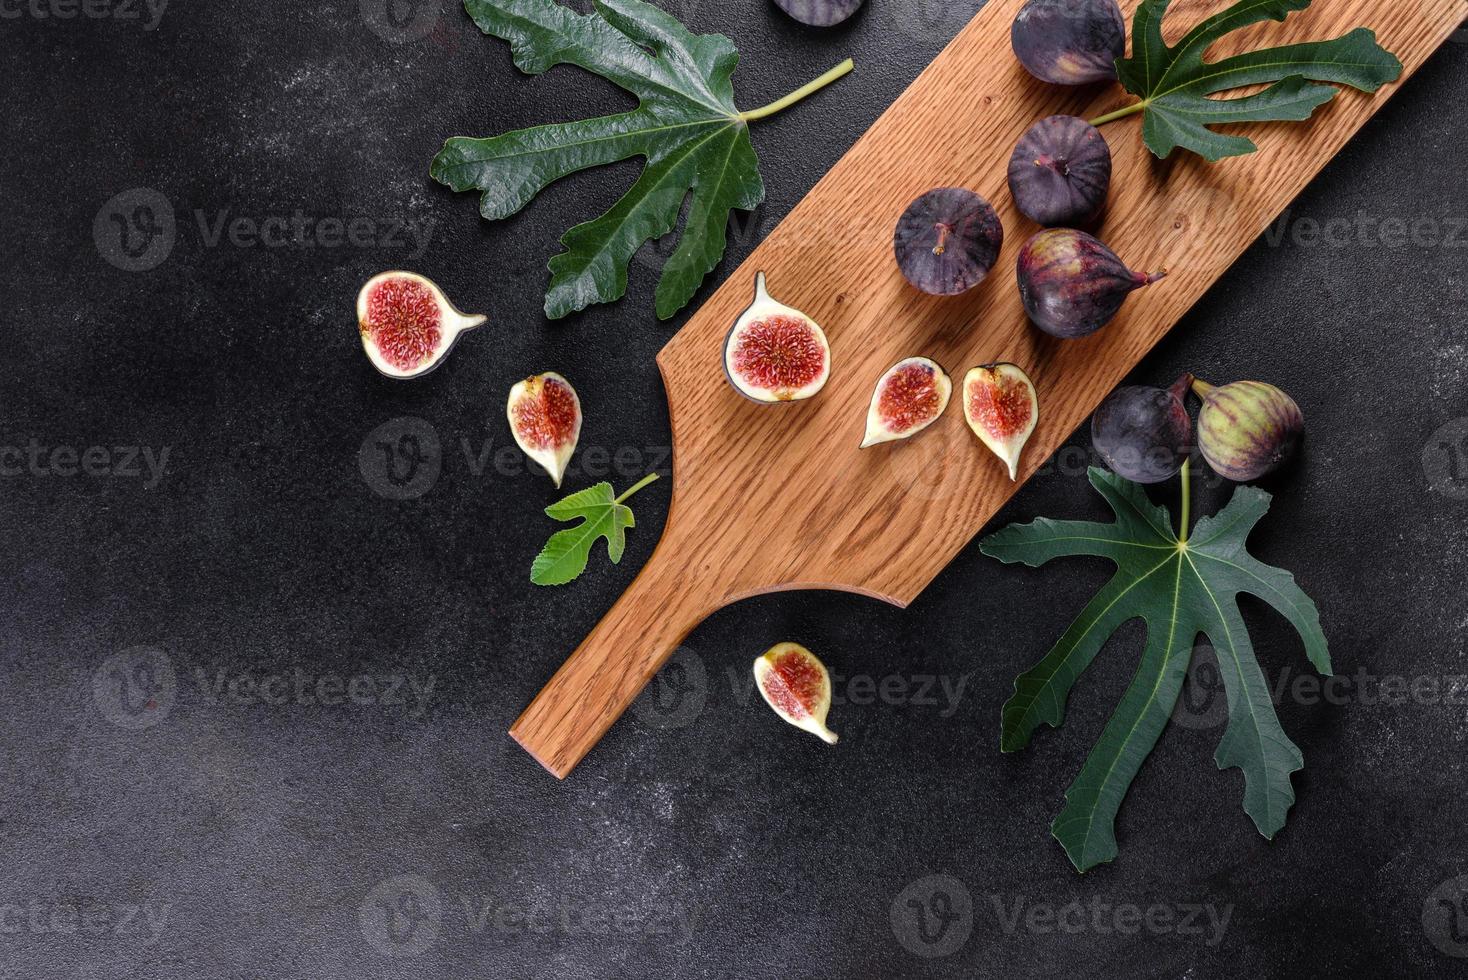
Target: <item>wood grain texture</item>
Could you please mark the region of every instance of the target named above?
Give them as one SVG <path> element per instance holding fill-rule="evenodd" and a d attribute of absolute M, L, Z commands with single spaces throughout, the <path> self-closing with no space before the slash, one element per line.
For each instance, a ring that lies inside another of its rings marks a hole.
<path fill-rule="evenodd" d="M 858 450 L 873 384 L 887 367 L 906 356 L 929 355 L 958 382 L 971 366 L 1003 360 L 1023 365 L 1037 384 L 1042 416 L 1020 465 L 1026 480 L 1255 239 L 1362 125 L 1465 19 L 1463 0 L 1322 0 L 1287 22 L 1252 26 L 1214 47 L 1211 59 L 1258 46 L 1329 37 L 1366 24 L 1405 65 L 1404 78 L 1372 95 L 1345 90 L 1307 122 L 1226 127 L 1256 140 L 1260 152 L 1211 165 L 1188 153 L 1158 162 L 1143 146 L 1138 115 L 1105 126 L 1115 165 L 1107 213 L 1097 234 L 1136 270 L 1168 269 L 1166 280 L 1133 294 L 1111 325 L 1081 341 L 1052 339 L 1028 325 L 1014 284 L 1017 248 L 1038 228 L 1014 210 L 1004 181 L 1008 156 L 1022 131 L 1053 112 L 1092 117 L 1132 100 L 1116 85 L 1068 90 L 1038 83 L 1022 70 L 1009 49 L 1009 25 L 1024 0 L 992 0 L 657 356 L 667 391 L 674 444 L 674 487 L 668 523 L 654 554 L 629 589 L 513 725 L 509 733 L 558 778 L 567 775 L 634 699 L 688 632 L 710 612 L 747 596 L 789 589 L 845 589 L 905 607 L 1016 491 L 998 460 L 967 430 L 957 396 L 941 420 L 911 440 Z M 943 184 L 970 187 L 995 204 L 1006 230 L 1003 252 L 988 279 L 960 298 L 928 297 L 906 285 L 892 258 L 892 234 L 897 218 L 914 197 Z M 750 302 L 759 270 L 767 271 L 771 294 L 822 324 L 832 348 L 832 379 L 815 399 L 766 407 L 741 398 L 722 377 L 722 345 L 728 329 Z M 1229 5 L 1223 0 L 1175 0 L 1168 16 L 1167 40 L 1172 43 L 1199 19 Z M 1122 0 L 1129 20 L 1138 0 Z M 736 652 L 752 660 L 762 648 Z"/>

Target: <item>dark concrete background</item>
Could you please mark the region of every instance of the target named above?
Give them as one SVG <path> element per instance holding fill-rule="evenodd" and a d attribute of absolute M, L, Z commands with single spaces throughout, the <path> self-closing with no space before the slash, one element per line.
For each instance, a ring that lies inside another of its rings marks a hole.
<path fill-rule="evenodd" d="M 1310 671 L 1287 623 L 1257 602 L 1244 609 L 1285 728 L 1307 757 L 1288 827 L 1269 843 L 1241 811 L 1242 777 L 1213 767 L 1219 719 L 1202 683 L 1137 778 L 1119 818 L 1120 859 L 1080 877 L 1047 834 L 1064 792 L 1133 671 L 1142 631 L 1124 628 L 1075 691 L 1066 725 L 1015 757 L 997 752 L 997 716 L 1015 675 L 1040 656 L 1108 573 L 1103 563 L 1072 559 L 1035 572 L 998 565 L 971 545 L 907 612 L 844 594 L 790 594 L 741 603 L 701 625 L 674 667 L 564 784 L 554 781 L 504 735 L 505 728 L 647 559 L 666 513 L 666 481 L 641 493 L 626 558 L 560 590 L 531 588 L 527 565 L 554 526 L 540 512 L 557 494 L 511 447 L 502 412 L 507 387 L 530 371 L 557 369 L 579 387 L 588 418 L 569 486 L 667 467 L 668 420 L 653 356 L 677 327 L 651 318 L 656 256 L 635 265 L 628 299 L 552 325 L 540 315 L 545 263 L 564 229 L 610 205 L 636 172 L 631 163 L 563 181 L 516 219 L 493 225 L 426 176 L 441 139 L 613 111 L 631 100 L 569 68 L 529 81 L 446 0 L 405 8 L 407 30 L 387 30 L 369 2 L 139 5 L 0 5 L 6 88 L 0 175 L 0 442 L 29 456 L 0 479 L 0 978 L 817 977 L 1449 975 L 1468 964 L 1468 855 L 1463 825 L 1468 484 L 1468 212 L 1462 174 L 1468 33 L 1438 53 L 1135 373 L 1138 380 L 1263 378 L 1293 392 L 1311 420 L 1307 458 L 1269 486 L 1277 499 L 1251 543 L 1260 558 L 1292 569 L 1318 604 L 1344 684 L 1329 701 L 1295 684 Z M 764 0 L 665 0 L 694 27 L 737 39 L 741 104 L 763 105 L 849 54 L 858 73 L 755 133 L 770 198 L 740 222 L 719 278 L 735 265 L 956 33 L 978 2 L 875 0 L 853 24 L 823 33 L 800 29 Z M 376 376 L 357 346 L 351 304 L 363 279 L 396 265 L 433 275 L 463 307 L 494 317 L 427 380 L 401 385 Z M 835 749 L 780 723 L 747 687 L 751 658 L 780 639 L 803 640 L 839 675 Z M 1081 432 L 995 521 L 1106 515 L 1081 475 L 1090 440 Z M 358 220 L 365 245 L 260 247 L 209 239 L 218 220 L 287 218 Z M 149 202 L 176 223 L 139 272 L 111 247 L 110 217 Z M 414 431 L 428 458 L 410 499 L 390 499 L 374 444 Z M 908 904 L 937 890 L 958 916 L 929 943 Z M 1200 510 L 1219 507 L 1228 488 L 1204 481 Z M 392 231 L 399 221 L 429 232 L 421 250 Z"/>

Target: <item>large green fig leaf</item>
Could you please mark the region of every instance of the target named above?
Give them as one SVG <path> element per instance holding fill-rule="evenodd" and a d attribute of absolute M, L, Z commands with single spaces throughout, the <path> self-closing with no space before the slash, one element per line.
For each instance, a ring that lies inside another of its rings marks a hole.
<path fill-rule="evenodd" d="M 769 112 L 740 113 L 735 106 L 731 77 L 739 58 L 732 41 L 720 35 L 694 35 L 671 15 L 641 0 L 594 0 L 595 13 L 582 15 L 550 0 L 466 0 L 466 9 L 483 32 L 509 41 L 517 67 L 537 75 L 558 64 L 574 64 L 607 78 L 640 99 L 636 110 L 608 117 L 540 126 L 490 138 L 450 138 L 432 163 L 431 177 L 457 190 L 481 190 L 481 213 L 487 220 L 505 218 L 519 211 L 547 185 L 573 172 L 641 155 L 647 164 L 632 188 L 606 214 L 571 229 L 561 240 L 566 249 L 550 261 L 552 277 L 545 304 L 546 315 L 554 319 L 625 295 L 630 260 L 645 243 L 673 231 L 686 197 L 693 195 L 679 245 L 665 264 L 656 295 L 657 315 L 666 320 L 687 304 L 724 253 L 730 209 L 754 209 L 764 198 L 764 189 L 747 123 Z M 818 81 L 822 85 L 850 68 L 849 62 Z"/>
<path fill-rule="evenodd" d="M 1214 757 L 1220 769 L 1238 767 L 1245 776 L 1244 808 L 1266 839 L 1281 830 L 1294 797 L 1290 775 L 1304 766 L 1301 753 L 1282 731 L 1237 605 L 1238 593 L 1255 594 L 1279 610 L 1303 637 L 1308 658 L 1325 675 L 1332 670 L 1316 607 L 1286 571 L 1260 563 L 1246 551 L 1246 537 L 1268 509 L 1270 494 L 1242 485 L 1218 515 L 1200 520 L 1184 541 L 1173 532 L 1167 510 L 1151 503 L 1138 485 L 1094 467 L 1088 477 L 1117 515 L 1115 524 L 1042 520 L 1004 528 L 982 540 L 981 551 L 1002 561 L 1037 566 L 1059 556 L 1091 555 L 1110 559 L 1118 570 L 1041 661 L 1019 677 L 1002 713 L 1001 750 L 1021 750 L 1039 725 L 1060 726 L 1070 688 L 1116 629 L 1135 617 L 1146 621 L 1147 640 L 1136 675 L 1066 796 L 1066 804 L 1051 830 L 1081 872 L 1117 856 L 1113 822 L 1131 782 L 1158 739 L 1178 699 L 1197 636 L 1204 633 L 1215 648 L 1227 698 L 1230 719 Z"/>
<path fill-rule="evenodd" d="M 1248 138 L 1220 134 L 1209 128 L 1215 124 L 1308 119 L 1316 107 L 1334 98 L 1336 88 L 1311 82 L 1335 82 L 1370 92 L 1400 76 L 1402 63 L 1378 44 L 1373 31 L 1361 27 L 1333 40 L 1295 44 L 1253 51 L 1212 62 L 1203 61 L 1210 45 L 1234 30 L 1266 20 L 1283 21 L 1290 12 L 1306 9 L 1312 0 L 1243 0 L 1198 24 L 1173 47 L 1165 44 L 1161 25 L 1170 0 L 1143 0 L 1133 17 L 1131 57 L 1117 60 L 1118 76 L 1125 89 L 1144 100 L 1135 110 L 1144 112 L 1143 134 L 1146 145 L 1157 157 L 1168 157 L 1177 146 L 1197 153 L 1212 161 L 1258 149 Z M 1270 87 L 1250 96 L 1231 98 L 1208 98 L 1217 92 L 1268 82 Z"/>

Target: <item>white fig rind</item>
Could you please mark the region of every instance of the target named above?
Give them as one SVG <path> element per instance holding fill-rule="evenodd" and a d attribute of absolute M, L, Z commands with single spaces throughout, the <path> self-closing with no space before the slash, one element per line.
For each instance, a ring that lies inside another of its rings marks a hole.
<path fill-rule="evenodd" d="M 906 358 L 889 368 L 878 381 L 874 389 L 868 412 L 864 439 L 859 448 L 865 448 L 882 443 L 909 438 L 936 422 L 946 410 L 952 394 L 952 381 L 940 365 L 929 358 L 919 356 Z M 894 432 L 885 425 L 879 410 L 879 402 L 885 385 L 897 372 L 915 365 L 926 366 L 934 371 L 935 384 L 940 400 L 933 418 L 904 432 Z"/>
<path fill-rule="evenodd" d="M 405 380 L 420 377 L 432 371 L 444 361 L 462 333 L 486 323 L 487 317 L 481 314 L 465 314 L 454 305 L 435 282 L 419 274 L 398 270 L 391 270 L 378 274 L 367 281 L 359 291 L 356 307 L 360 339 L 370 362 L 382 374 L 392 379 Z M 368 331 L 364 329 L 367 319 L 369 298 L 374 288 L 381 283 L 392 278 L 415 282 L 427 288 L 436 301 L 440 311 L 439 327 L 442 337 L 439 347 L 429 358 L 415 368 L 405 371 L 385 359 Z"/>
<path fill-rule="evenodd" d="M 523 380 L 512 387 L 507 403 L 506 416 L 513 436 L 517 444 L 527 457 L 545 470 L 552 479 L 556 487 L 560 488 L 565 471 L 577 447 L 583 421 L 583 414 L 577 393 L 568 381 L 557 372 L 546 372 Z M 576 408 L 575 426 L 570 440 L 555 448 L 543 449 L 526 442 L 516 423 L 515 410 L 517 402 L 528 399 L 539 399 L 546 381 L 553 381 L 563 385 L 570 394 Z"/>
<path fill-rule="evenodd" d="M 806 314 L 773 299 L 767 291 L 765 273 L 760 271 L 757 275 L 755 301 L 743 313 L 726 336 L 724 351 L 725 372 L 732 386 L 742 395 L 757 402 L 766 403 L 796 401 L 812 397 L 823 388 L 830 375 L 831 357 L 829 344 L 822 328 Z M 811 330 L 823 353 L 824 364 L 820 375 L 807 385 L 792 389 L 772 389 L 757 387 L 735 373 L 730 365 L 741 333 L 751 324 L 775 315 L 787 316 L 803 321 Z"/>

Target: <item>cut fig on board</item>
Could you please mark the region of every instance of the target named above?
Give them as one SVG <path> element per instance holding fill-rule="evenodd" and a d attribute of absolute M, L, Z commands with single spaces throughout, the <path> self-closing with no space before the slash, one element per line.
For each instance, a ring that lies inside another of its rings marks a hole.
<path fill-rule="evenodd" d="M 825 726 L 831 700 L 831 683 L 828 671 L 822 662 L 806 648 L 793 642 L 784 642 L 776 645 L 755 660 L 753 668 L 756 685 L 767 704 L 785 721 L 833 745 L 839 737 Z"/>
<path fill-rule="evenodd" d="M 439 365 L 462 333 L 486 322 L 486 316 L 464 314 L 453 305 L 434 282 L 418 274 L 400 271 L 387 271 L 373 277 L 360 289 L 357 300 L 357 315 L 361 340 L 370 361 L 382 374 L 397 379 L 406 379 L 422 376 Z"/>
<path fill-rule="evenodd" d="M 870 405 L 862 448 L 881 443 L 908 438 L 930 425 L 940 417 L 947 407 L 952 391 L 951 381 L 940 365 L 926 357 L 909 357 L 889 368 L 877 382 Z"/>
<path fill-rule="evenodd" d="M 507 409 L 507 417 L 516 442 L 530 459 L 545 469 L 559 489 L 567 465 L 576 448 L 582 425 L 582 414 L 578 396 L 568 381 L 560 374 L 549 372 L 530 377 L 518 383 L 511 389 Z"/>
<path fill-rule="evenodd" d="M 931 295 L 948 296 L 958 295 L 979 284 L 991 269 L 999 253 L 1003 239 L 1003 227 L 996 211 L 987 200 L 975 192 L 960 187 L 943 187 L 929 191 L 912 202 L 900 218 L 894 234 L 894 254 L 903 276 L 916 288 Z"/>
<path fill-rule="evenodd" d="M 724 366 L 729 381 L 739 393 L 755 401 L 764 403 L 796 401 L 814 396 L 825 385 L 830 373 L 830 350 L 823 330 L 805 314 L 773 299 L 767 290 L 765 273 L 757 274 L 755 300 L 728 332 L 724 350 Z"/>
<path fill-rule="evenodd" d="M 1024 446 L 1037 425 L 1039 414 L 1038 398 L 1033 383 L 1024 370 L 1010 362 L 975 367 L 966 374 L 963 389 L 963 404 L 966 420 L 978 438 L 1006 464 L 1011 481 L 1017 480 L 1018 463 Z"/>

